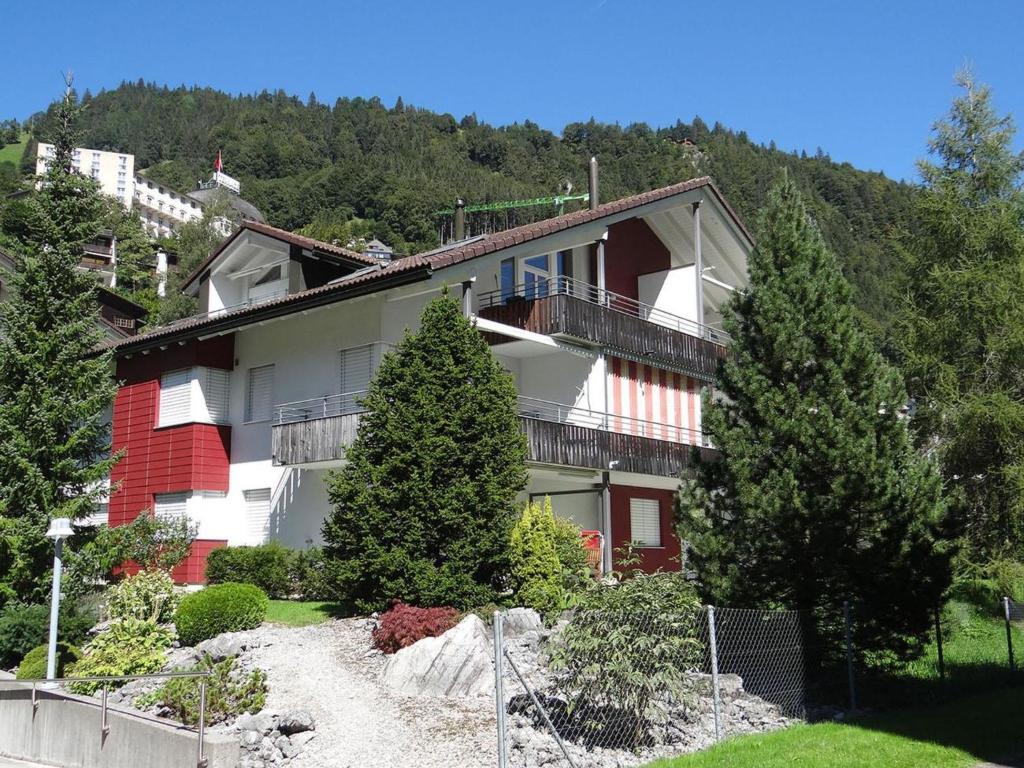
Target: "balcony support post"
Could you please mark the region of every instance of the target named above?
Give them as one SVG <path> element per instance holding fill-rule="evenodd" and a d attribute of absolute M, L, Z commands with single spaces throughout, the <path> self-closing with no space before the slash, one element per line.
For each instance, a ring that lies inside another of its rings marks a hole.
<path fill-rule="evenodd" d="M 462 310 L 465 317 L 470 318 L 473 316 L 473 295 L 472 291 L 474 282 L 476 278 L 474 277 L 462 282 Z"/>
<path fill-rule="evenodd" d="M 696 292 L 696 317 L 698 325 L 703 336 L 704 316 L 703 267 L 701 233 L 701 222 L 700 209 L 701 201 L 694 201 L 692 208 L 693 214 L 693 228 Z"/>
<path fill-rule="evenodd" d="M 602 471 L 601 492 L 601 523 L 604 537 L 602 558 L 603 576 L 614 570 L 612 542 L 612 519 L 610 485 L 610 472 Z"/>
<path fill-rule="evenodd" d="M 608 301 L 606 280 L 605 257 L 605 245 L 608 235 L 607 229 L 601 238 L 596 241 L 596 256 L 595 261 L 596 269 L 597 303 L 603 305 L 608 305 Z"/>

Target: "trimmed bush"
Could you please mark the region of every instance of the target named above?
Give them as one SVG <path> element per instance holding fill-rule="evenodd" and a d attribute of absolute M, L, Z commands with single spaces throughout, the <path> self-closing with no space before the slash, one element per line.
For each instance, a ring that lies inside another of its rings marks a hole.
<path fill-rule="evenodd" d="M 200 591 L 187 595 L 180 603 L 173 619 L 182 644 L 191 646 L 225 632 L 232 632 L 253 629 L 259 626 L 265 619 L 269 601 L 266 593 L 255 585 L 230 582 L 206 587 Z"/>
<path fill-rule="evenodd" d="M 173 615 L 179 601 L 179 595 L 175 590 L 173 580 L 169 573 L 158 569 L 140 571 L 134 575 L 127 577 L 109 590 L 108 609 L 111 619 L 118 620 L 130 618 L 160 622 L 168 622 Z"/>
<path fill-rule="evenodd" d="M 50 609 L 48 605 L 27 605 L 19 603 L 8 603 L 0 611 L 0 668 L 9 668 L 19 663 L 21 659 L 38 645 L 48 642 Z M 95 622 L 91 616 L 77 613 L 71 606 L 61 611 L 58 639 L 75 645 L 84 638 Z"/>
<path fill-rule="evenodd" d="M 556 547 L 556 526 L 552 511 L 550 498 L 545 498 L 543 506 L 533 503 L 527 504 L 512 530 L 510 546 L 510 569 L 517 602 L 524 606 L 532 608 L 544 615 L 549 615 L 563 607 L 566 595 L 563 586 L 562 568 Z"/>
<path fill-rule="evenodd" d="M 48 645 L 44 644 L 38 646 L 27 653 L 16 670 L 16 679 L 37 679 L 46 678 L 48 658 Z M 56 650 L 56 677 L 64 676 L 65 667 L 78 661 L 81 657 L 81 651 L 74 646 L 58 642 Z"/>
<path fill-rule="evenodd" d="M 113 622 L 107 630 L 97 636 L 84 648 L 81 660 L 74 664 L 69 676 L 85 677 L 100 676 L 136 675 L 158 672 L 165 665 L 167 649 L 171 647 L 174 637 L 173 630 L 149 621 L 130 618 Z M 75 693 L 92 694 L 102 686 L 97 682 L 80 682 L 70 686 Z"/>
<path fill-rule="evenodd" d="M 395 601 L 392 607 L 380 616 L 379 623 L 371 635 L 375 646 L 384 653 L 390 654 L 410 645 L 423 638 L 439 636 L 455 625 L 459 614 L 455 609 L 446 607 L 422 608 L 407 605 L 399 601 Z"/>
<path fill-rule="evenodd" d="M 255 585 L 273 598 L 288 598 L 293 592 L 291 574 L 295 553 L 287 548 L 275 542 L 258 546 L 226 547 L 213 550 L 207 557 L 206 577 L 209 584 L 238 583 Z"/>
<path fill-rule="evenodd" d="M 211 675 L 207 679 L 206 724 L 216 724 L 245 713 L 257 713 L 264 707 L 267 689 L 265 673 L 259 669 L 254 669 L 245 674 L 235 670 L 236 659 L 232 657 L 214 664 L 209 656 L 205 656 L 200 665 L 188 670 L 177 670 L 198 672 L 210 671 Z M 169 708 L 173 717 L 190 726 L 197 725 L 200 700 L 200 684 L 198 678 L 172 678 L 156 690 L 136 700 L 135 706 L 145 709 L 159 702 Z"/>
<path fill-rule="evenodd" d="M 321 547 L 313 547 L 308 549 L 297 551 L 292 562 L 291 575 L 292 589 L 299 599 L 309 601 L 313 600 L 320 601 L 329 600 L 332 594 L 327 573 L 328 565 Z"/>
<path fill-rule="evenodd" d="M 575 592 L 589 585 L 592 573 L 580 526 L 571 520 L 559 517 L 554 517 L 554 542 L 556 553 L 562 570 L 564 587 L 570 591 Z"/>

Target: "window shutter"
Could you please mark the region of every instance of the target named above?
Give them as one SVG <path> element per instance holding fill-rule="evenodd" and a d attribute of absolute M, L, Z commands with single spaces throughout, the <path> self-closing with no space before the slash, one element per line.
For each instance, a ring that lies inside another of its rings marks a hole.
<path fill-rule="evenodd" d="M 175 521 L 183 519 L 187 517 L 187 504 L 189 492 L 178 492 L 176 493 L 159 494 L 155 496 L 154 512 L 156 516 L 164 520 Z"/>
<path fill-rule="evenodd" d="M 200 381 L 208 419 L 211 423 L 220 424 L 229 423 L 229 410 L 230 372 L 226 370 L 213 368 L 200 368 Z"/>
<path fill-rule="evenodd" d="M 191 407 L 191 387 L 192 369 L 182 369 L 162 374 L 160 381 L 159 417 L 158 426 L 167 426 L 186 423 L 192 420 Z"/>
<path fill-rule="evenodd" d="M 642 546 L 649 547 L 661 547 L 660 503 L 654 499 L 630 498 L 630 518 L 631 540 L 637 542 Z"/>
<path fill-rule="evenodd" d="M 250 540 L 254 543 L 264 543 L 267 539 L 269 531 L 269 524 L 271 493 L 271 488 L 243 490 L 246 506 L 246 530 Z"/>
<path fill-rule="evenodd" d="M 245 418 L 246 422 L 264 421 L 272 419 L 273 412 L 273 393 L 274 365 L 269 365 L 249 369 Z"/>
<path fill-rule="evenodd" d="M 352 413 L 356 408 L 356 393 L 362 393 L 367 389 L 372 375 L 374 364 L 374 345 L 370 344 L 343 350 L 340 354 L 340 391 L 344 396 L 341 405 L 341 413 Z"/>

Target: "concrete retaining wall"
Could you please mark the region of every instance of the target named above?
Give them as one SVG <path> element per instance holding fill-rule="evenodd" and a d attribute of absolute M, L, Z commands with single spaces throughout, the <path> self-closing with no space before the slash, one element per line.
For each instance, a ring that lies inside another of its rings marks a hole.
<path fill-rule="evenodd" d="M 101 733 L 101 707 L 98 699 L 53 691 L 37 690 L 37 707 L 33 713 L 31 685 L 7 683 L 8 676 L 0 679 L 0 756 L 67 768 L 196 768 L 198 736 L 194 731 L 162 719 L 108 706 L 109 733 L 105 736 Z M 238 740 L 233 736 L 206 732 L 205 751 L 209 768 L 233 768 L 238 760 Z"/>

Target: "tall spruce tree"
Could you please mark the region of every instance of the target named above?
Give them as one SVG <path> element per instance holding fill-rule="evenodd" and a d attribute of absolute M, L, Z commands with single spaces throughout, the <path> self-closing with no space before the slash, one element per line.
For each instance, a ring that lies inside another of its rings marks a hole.
<path fill-rule="evenodd" d="M 696 478 L 684 482 L 680 502 L 680 534 L 690 545 L 690 565 L 696 569 L 707 599 L 732 606 L 772 606 L 813 611 L 820 650 L 838 649 L 841 607 L 847 599 L 856 605 L 857 649 L 890 651 L 904 658 L 918 652 L 933 608 L 946 585 L 948 558 L 937 533 L 945 515 L 938 472 L 912 446 L 903 412 L 907 399 L 899 373 L 884 362 L 856 321 L 848 285 L 808 213 L 793 182 L 785 177 L 774 187 L 758 222 L 758 245 L 749 262 L 750 288 L 732 300 L 725 322 L 733 337 L 733 355 L 721 367 L 715 384 L 723 397 L 705 399 L 704 427 L 720 454 L 720 461 L 698 461 Z"/>
<path fill-rule="evenodd" d="M 1024 194 L 1020 187 L 1024 155 L 1012 151 L 1013 120 L 995 113 L 988 88 L 976 84 L 968 71 L 957 76 L 964 93 L 953 102 L 949 115 L 936 124 L 930 147 L 936 161 L 918 164 L 925 185 L 916 203 L 916 227 L 900 236 L 897 246 L 907 266 L 906 305 L 896 329 L 909 389 L 920 405 L 916 417 L 919 432 L 940 458 L 955 517 L 966 539 L 965 555 L 978 562 L 1002 555 L 1024 556 L 1024 300 Z"/>
<path fill-rule="evenodd" d="M 78 267 L 84 243 L 99 232 L 104 207 L 94 182 L 73 171 L 74 125 L 78 109 L 71 88 L 56 109 L 53 156 L 41 185 L 20 208 L 24 214 L 15 242 L 16 270 L 12 277 L 13 297 L 0 312 L 0 601 L 14 596 L 31 601 L 45 597 L 53 546 L 43 537 L 51 517 L 83 518 L 95 511 L 103 480 L 111 468 L 109 424 L 104 414 L 112 402 L 115 389 L 108 356 L 92 354 L 102 337 L 97 324 L 93 277 Z"/>
<path fill-rule="evenodd" d="M 445 294 L 426 305 L 418 332 L 408 334 L 393 352 L 386 355 L 369 388 L 357 437 L 347 454 L 348 464 L 329 478 L 328 493 L 334 509 L 324 526 L 325 552 L 330 562 L 339 601 L 361 611 L 378 610 L 395 598 L 423 606 L 448 605 L 464 608 L 492 602 L 506 575 L 515 496 L 526 484 L 526 444 L 517 417 L 517 392 L 511 377 L 494 357 L 485 339 L 461 313 L 458 301 Z"/>

